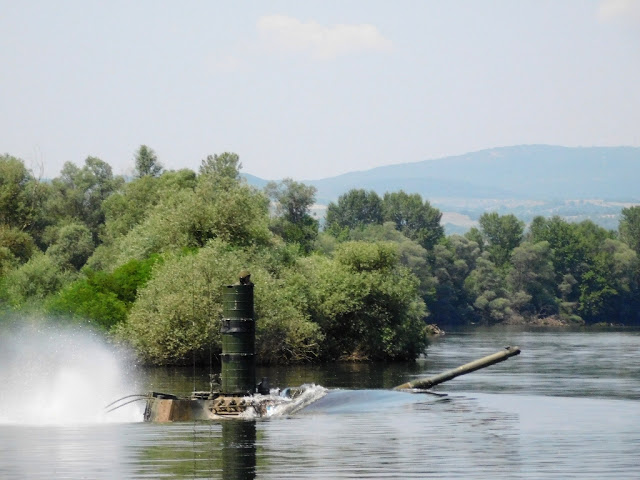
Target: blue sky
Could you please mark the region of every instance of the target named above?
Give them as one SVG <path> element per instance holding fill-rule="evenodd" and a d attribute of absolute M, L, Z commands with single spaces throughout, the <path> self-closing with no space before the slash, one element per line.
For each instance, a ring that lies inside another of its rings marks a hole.
<path fill-rule="evenodd" d="M 112 164 L 115 174 L 132 172 L 134 151 L 143 143 L 153 148 L 166 168 L 197 168 L 205 155 L 227 151 L 239 153 L 244 171 L 264 178 L 316 179 L 393 163 L 413 162 L 499 146 L 540 143 L 573 146 L 640 145 L 640 0 L 365 1 L 108 1 L 79 0 L 29 1 L 0 0 L 0 152 L 21 157 L 37 176 L 56 177 L 66 160 L 81 165 L 89 154 Z"/>

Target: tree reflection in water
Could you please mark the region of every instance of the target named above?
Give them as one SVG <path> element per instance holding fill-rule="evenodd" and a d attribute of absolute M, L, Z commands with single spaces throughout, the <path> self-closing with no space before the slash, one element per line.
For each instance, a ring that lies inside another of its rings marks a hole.
<path fill-rule="evenodd" d="M 256 475 L 256 442 L 257 432 L 255 420 L 230 419 L 217 422 L 182 422 L 162 424 L 143 424 L 145 428 L 150 427 L 142 448 L 141 456 L 137 462 L 136 476 L 169 476 L 173 478 L 223 479 L 236 480 L 254 479 Z"/>
<path fill-rule="evenodd" d="M 243 420 L 231 420 L 222 422 L 222 460 L 223 478 L 226 480 L 241 480 L 254 479 L 256 475 L 256 425 L 255 421 Z"/>

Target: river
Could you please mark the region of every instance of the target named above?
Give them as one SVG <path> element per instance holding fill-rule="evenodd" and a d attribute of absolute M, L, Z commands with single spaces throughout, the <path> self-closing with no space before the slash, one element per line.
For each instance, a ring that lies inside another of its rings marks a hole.
<path fill-rule="evenodd" d="M 425 359 L 405 364 L 348 364 L 298 367 L 258 368 L 258 376 L 269 376 L 272 385 L 287 386 L 314 383 L 327 389 L 326 395 L 297 413 L 258 420 L 201 423 L 149 424 L 141 422 L 143 404 L 137 402 L 105 415 L 103 396 L 153 390 L 184 394 L 205 387 L 209 369 L 103 369 L 114 353 L 94 340 L 66 344 L 54 350 L 39 346 L 48 361 L 33 365 L 34 372 L 22 388 L 19 381 L 28 373 L 0 366 L 3 384 L 0 399 L 0 479 L 89 478 L 210 478 L 214 479 L 387 478 L 481 479 L 594 478 L 640 479 L 640 330 L 605 331 L 499 330 L 448 334 L 432 342 Z M 391 387 L 419 377 L 434 374 L 497 351 L 507 345 L 520 345 L 523 354 L 434 388 L 432 395 L 390 391 Z M 31 386 L 38 383 L 38 373 L 47 378 L 58 375 L 60 368 L 66 369 L 64 385 L 49 382 L 44 392 Z M 3 364 L 11 363 L 5 344 Z M 90 372 L 73 366 L 90 364 Z M 94 355 L 106 355 L 94 363 Z M 70 401 L 75 407 L 64 409 Z M 74 348 L 83 350 L 74 356 Z"/>

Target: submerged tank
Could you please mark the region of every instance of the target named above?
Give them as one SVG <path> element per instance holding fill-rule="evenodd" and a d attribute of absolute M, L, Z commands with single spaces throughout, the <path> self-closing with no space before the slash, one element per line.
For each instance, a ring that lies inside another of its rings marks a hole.
<path fill-rule="evenodd" d="M 240 273 L 238 283 L 222 287 L 223 317 L 221 321 L 222 353 L 221 376 L 211 375 L 209 391 L 195 391 L 188 397 L 181 397 L 167 393 L 153 392 L 143 395 L 131 395 L 127 397 L 139 397 L 135 400 L 146 399 L 144 420 L 148 422 L 164 422 L 265 417 L 275 411 L 291 413 L 324 395 L 327 389 L 313 385 L 284 389 L 282 395 L 278 389 L 270 390 L 267 378 L 256 384 L 255 374 L 255 321 L 253 305 L 253 284 L 247 271 Z M 500 362 L 520 353 L 519 347 L 505 347 L 505 349 L 493 354 L 432 377 L 420 379 L 397 386 L 395 390 L 425 390 L 451 379 Z M 112 408 L 119 408 L 128 402 Z"/>
<path fill-rule="evenodd" d="M 180 397 L 166 393 L 152 392 L 148 395 L 144 416 L 144 421 L 157 422 L 208 420 L 244 416 L 248 417 L 265 416 L 273 408 L 303 393 L 307 388 L 287 389 L 287 395 L 271 394 L 267 379 L 263 378 L 260 384 L 256 385 L 255 370 L 255 326 L 253 294 L 254 285 L 251 281 L 249 272 L 240 272 L 238 284 L 224 286 L 222 290 L 223 308 L 223 317 L 221 321 L 222 364 L 220 376 L 211 375 L 210 389 L 206 391 L 194 391 L 190 397 Z"/>

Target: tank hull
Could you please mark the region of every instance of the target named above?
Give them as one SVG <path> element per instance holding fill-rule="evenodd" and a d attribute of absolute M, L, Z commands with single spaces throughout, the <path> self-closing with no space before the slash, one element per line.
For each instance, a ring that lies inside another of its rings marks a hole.
<path fill-rule="evenodd" d="M 144 416 L 144 421 L 151 422 L 167 422 L 204 421 L 244 417 L 251 418 L 266 416 L 269 406 L 274 405 L 271 399 L 233 396 L 219 396 L 213 399 L 187 398 L 170 398 L 152 397 L 147 400 Z"/>

